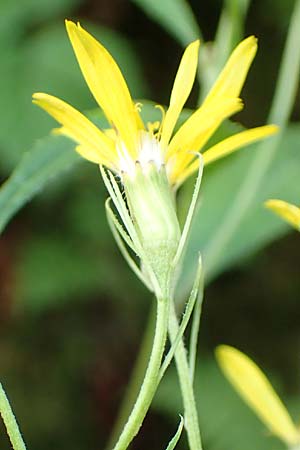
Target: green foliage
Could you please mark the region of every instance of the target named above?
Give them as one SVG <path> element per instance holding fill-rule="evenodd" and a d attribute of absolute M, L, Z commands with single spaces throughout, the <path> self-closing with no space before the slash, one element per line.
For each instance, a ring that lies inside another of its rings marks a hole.
<path fill-rule="evenodd" d="M 186 0 L 164 0 L 163 7 L 160 0 L 154 0 L 150 1 L 146 0 L 131 0 L 146 12 L 146 14 L 162 26 L 177 40 L 184 46 L 197 39 L 201 36 L 201 32 L 194 16 L 191 8 Z"/>
<path fill-rule="evenodd" d="M 64 14 L 68 14 L 71 9 L 80 4 L 83 0 L 54 0 L 50 2 L 46 0 L 1 0 L 0 9 L 0 30 L 1 36 L 5 36 L 12 38 L 21 36 L 27 28 L 33 25 L 38 24 L 46 20 L 51 20 Z"/>
<path fill-rule="evenodd" d="M 76 234 L 66 237 L 64 233 L 54 233 L 48 232 L 41 235 L 36 235 L 24 243 L 18 250 L 18 262 L 16 266 L 16 277 L 18 281 L 14 294 L 18 308 L 34 313 L 42 313 L 55 308 L 61 308 L 68 302 L 73 302 L 79 299 L 86 301 L 104 292 L 117 295 L 120 286 L 131 291 L 134 295 L 135 288 L 131 278 L 124 267 L 120 267 L 118 273 L 114 270 L 118 263 L 117 254 L 111 251 L 110 246 L 105 244 L 109 237 L 103 234 L 93 241 L 93 246 L 90 238 L 88 245 L 83 238 L 80 242 L 76 241 Z M 103 254 L 106 254 L 105 264 L 101 263 Z M 123 279 L 118 281 L 121 274 Z M 97 215 L 101 218 L 101 212 Z"/>
<path fill-rule="evenodd" d="M 232 50 L 243 38 L 244 22 L 246 18 L 250 0 L 226 0 L 223 7 L 220 18 L 214 42 L 214 71 L 216 76 L 222 67 L 224 65 Z"/>
<path fill-rule="evenodd" d="M 0 190 L 0 206 L 1 210 L 0 219 L 0 230 L 2 230 L 13 215 L 43 187 L 55 176 L 62 173 L 74 165 L 80 158 L 73 150 L 74 145 L 64 137 L 50 136 L 38 142 L 29 153 L 25 153 L 21 161 L 9 179 L 2 186 Z"/>
<path fill-rule="evenodd" d="M 179 440 L 183 429 L 184 423 L 184 421 L 182 417 L 181 417 L 179 425 L 177 430 L 174 436 L 170 441 L 168 445 L 166 450 L 174 450 Z"/>

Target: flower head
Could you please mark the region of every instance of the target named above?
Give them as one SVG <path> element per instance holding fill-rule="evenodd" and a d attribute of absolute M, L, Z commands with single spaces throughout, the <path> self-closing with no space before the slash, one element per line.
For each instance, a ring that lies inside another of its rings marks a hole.
<path fill-rule="evenodd" d="M 140 257 L 143 274 L 131 260 L 131 266 L 148 287 L 163 295 L 174 283 L 177 264 L 182 254 L 196 199 L 194 194 L 182 234 L 179 226 L 173 192 L 189 176 L 199 169 L 195 192 L 199 190 L 203 161 L 207 164 L 236 150 L 242 146 L 275 133 L 277 127 L 269 125 L 245 131 L 228 138 L 206 151 L 202 158 L 199 153 L 223 120 L 241 110 L 243 105 L 239 95 L 257 48 L 256 38 L 250 37 L 241 42 L 232 54 L 222 72 L 203 103 L 178 130 L 174 131 L 181 112 L 194 84 L 198 61 L 199 41 L 192 42 L 184 51 L 175 79 L 167 112 L 160 106 L 162 113 L 162 121 L 145 125 L 140 114 L 140 104 L 135 104 L 119 68 L 113 58 L 101 44 L 78 24 L 66 20 L 66 28 L 78 62 L 89 89 L 108 120 L 110 129 L 101 130 L 77 110 L 60 99 L 44 93 L 35 93 L 32 101 L 45 110 L 62 125 L 54 132 L 67 136 L 77 143 L 76 150 L 86 159 L 100 165 L 104 181 L 128 235 L 117 221 L 108 203 L 109 222 L 115 227 L 115 237 L 120 246 L 120 237 Z M 126 197 L 126 204 L 112 173 L 118 175 L 122 182 Z M 107 177 L 102 165 L 108 169 Z"/>
<path fill-rule="evenodd" d="M 203 103 L 174 134 L 179 116 L 190 93 L 194 82 L 198 63 L 199 41 L 192 42 L 186 49 L 180 63 L 171 94 L 169 107 L 163 117 L 161 123 L 147 126 L 143 122 L 139 112 L 139 106 L 134 104 L 128 88 L 119 68 L 113 58 L 101 44 L 78 24 L 66 20 L 67 31 L 83 75 L 94 97 L 106 116 L 111 126 L 109 130 L 102 131 L 79 112 L 62 100 L 47 94 L 37 93 L 33 94 L 33 101 L 56 119 L 63 126 L 54 132 L 70 137 L 77 143 L 76 150 L 86 159 L 98 164 L 104 165 L 120 175 L 124 173 L 135 175 L 135 164 L 137 160 L 145 171 L 149 161 L 153 161 L 158 168 L 164 165 L 170 185 L 177 187 L 190 175 L 197 170 L 199 163 L 196 153 L 201 150 L 223 120 L 240 111 L 243 106 L 239 96 L 248 71 L 257 49 L 256 39 L 252 36 L 241 42 L 232 54 L 222 72 Z M 272 124 L 239 133 L 216 145 L 204 153 L 204 163 L 207 164 L 234 151 L 242 146 L 272 134 L 277 130 Z"/>

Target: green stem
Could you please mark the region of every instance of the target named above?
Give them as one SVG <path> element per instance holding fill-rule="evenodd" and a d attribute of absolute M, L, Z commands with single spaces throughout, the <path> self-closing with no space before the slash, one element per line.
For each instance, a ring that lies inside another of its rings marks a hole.
<path fill-rule="evenodd" d="M 184 416 L 190 450 L 202 450 L 200 431 L 199 427 L 198 416 L 194 394 L 192 380 L 190 374 L 190 368 L 188 362 L 187 353 L 182 339 L 179 343 L 175 353 L 175 358 L 184 406 Z M 170 305 L 169 322 L 169 333 L 171 342 L 173 342 L 177 335 L 179 326 L 174 304 L 172 301 Z"/>
<path fill-rule="evenodd" d="M 1 383 L 0 384 L 0 410 L 1 416 L 5 425 L 10 441 L 14 450 L 27 450 L 24 442 L 20 431 L 14 415 L 7 397 Z"/>
<path fill-rule="evenodd" d="M 140 347 L 128 385 L 126 386 L 126 390 L 122 400 L 121 406 L 110 437 L 106 447 L 107 450 L 111 448 L 116 441 L 122 430 L 133 407 L 143 381 L 148 362 L 150 357 L 154 335 L 154 329 L 156 317 L 156 304 L 153 302 L 151 306 L 151 311 L 150 311 L 146 327 L 146 331 L 144 333 Z"/>
<path fill-rule="evenodd" d="M 152 350 L 142 386 L 141 387 L 137 400 L 117 442 L 113 450 L 125 450 L 129 445 L 138 432 L 149 408 L 158 385 L 159 373 L 167 335 L 168 325 L 169 303 L 170 303 L 169 298 L 163 298 L 157 300 L 157 315 L 155 332 Z"/>

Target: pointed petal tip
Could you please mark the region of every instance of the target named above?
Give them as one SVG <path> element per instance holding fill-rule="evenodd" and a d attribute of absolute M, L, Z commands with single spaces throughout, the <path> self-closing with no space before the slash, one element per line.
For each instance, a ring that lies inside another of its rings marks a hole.
<path fill-rule="evenodd" d="M 229 351 L 233 349 L 235 350 L 234 348 L 225 344 L 221 344 L 216 347 L 214 353 L 215 351 L 215 355 L 218 361 L 225 355 L 228 350 L 230 350 Z"/>
<path fill-rule="evenodd" d="M 50 101 L 56 98 L 53 96 L 45 93 L 39 92 L 37 92 L 32 94 L 32 102 L 35 104 L 39 104 L 44 101 Z"/>
<path fill-rule="evenodd" d="M 188 46 L 189 47 L 194 47 L 198 49 L 199 49 L 200 45 L 200 39 L 196 39 L 196 40 L 191 42 Z"/>
<path fill-rule="evenodd" d="M 265 126 L 266 130 L 266 131 L 268 134 L 269 135 L 277 134 L 280 130 L 280 127 L 274 124 L 270 124 Z"/>
<path fill-rule="evenodd" d="M 234 53 L 237 49 L 237 53 L 241 55 L 244 55 L 248 54 L 250 65 L 253 60 L 257 52 L 258 46 L 258 39 L 253 35 L 251 35 L 240 42 L 234 51 Z"/>
<path fill-rule="evenodd" d="M 296 228 L 299 232 L 300 228 L 300 208 L 292 203 L 289 203 L 283 200 L 277 199 L 270 199 L 264 202 L 264 206 L 275 213 L 280 217 Z"/>
<path fill-rule="evenodd" d="M 262 204 L 267 208 L 273 208 L 271 207 L 275 204 L 273 203 L 278 201 L 274 199 L 269 199 L 267 200 Z"/>
<path fill-rule="evenodd" d="M 257 48 L 258 44 L 258 38 L 256 36 L 252 35 L 250 35 L 240 43 L 246 46 Z"/>
<path fill-rule="evenodd" d="M 82 29 L 79 22 L 76 23 L 71 20 L 65 19 L 65 25 L 67 32 L 69 36 L 70 37 L 71 37 L 71 33 L 78 33 L 78 31 Z"/>
<path fill-rule="evenodd" d="M 64 135 L 64 127 L 62 126 L 60 127 L 56 127 L 51 130 L 51 134 L 55 136 Z"/>
<path fill-rule="evenodd" d="M 256 129 L 260 134 L 260 138 L 262 139 L 275 135 L 280 132 L 280 127 L 274 124 L 267 124 L 269 125 L 265 125 L 252 129 L 254 130 Z"/>
<path fill-rule="evenodd" d="M 65 19 L 65 25 L 68 31 L 68 29 L 75 26 L 76 28 L 76 24 L 72 21 L 68 19 Z"/>
<path fill-rule="evenodd" d="M 246 39 L 250 40 L 255 44 L 257 44 L 258 40 L 258 38 L 256 37 L 257 36 L 251 35 L 247 38 Z"/>
<path fill-rule="evenodd" d="M 196 39 L 198 40 L 193 41 L 186 47 L 185 52 L 187 54 L 193 54 L 193 59 L 194 57 L 197 61 L 198 60 L 198 56 L 200 45 L 200 39 Z"/>
<path fill-rule="evenodd" d="M 258 46 L 258 39 L 253 35 L 251 35 L 242 42 L 242 43 L 244 42 L 246 48 L 248 48 L 248 51 L 253 55 L 252 58 L 254 58 L 257 52 Z"/>
<path fill-rule="evenodd" d="M 36 92 L 32 94 L 32 97 L 33 99 L 38 98 L 44 95 L 48 95 L 41 92 Z"/>
<path fill-rule="evenodd" d="M 270 200 L 267 200 L 263 202 L 263 206 L 267 209 L 272 211 L 276 211 L 276 210 L 278 206 L 278 200 L 272 199 L 268 199 Z"/>
<path fill-rule="evenodd" d="M 38 92 L 37 93 L 33 93 L 32 96 L 32 103 L 37 104 L 41 103 L 39 102 L 46 98 L 47 94 L 42 93 Z"/>

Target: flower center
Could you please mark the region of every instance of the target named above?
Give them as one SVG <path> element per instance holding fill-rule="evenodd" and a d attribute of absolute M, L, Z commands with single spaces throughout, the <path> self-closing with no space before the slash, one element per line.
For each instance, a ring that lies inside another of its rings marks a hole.
<path fill-rule="evenodd" d="M 123 142 L 121 142 L 117 145 L 117 149 L 119 158 L 119 168 L 120 174 L 124 173 L 129 176 L 133 178 L 136 174 L 136 165 L 138 164 L 142 170 L 146 174 L 149 169 L 149 163 L 154 164 L 159 171 L 164 164 L 164 158 L 162 150 L 160 144 L 156 138 L 149 132 L 142 131 L 140 135 L 140 142 L 137 154 L 137 158 L 135 160 L 130 154 L 125 146 Z"/>

